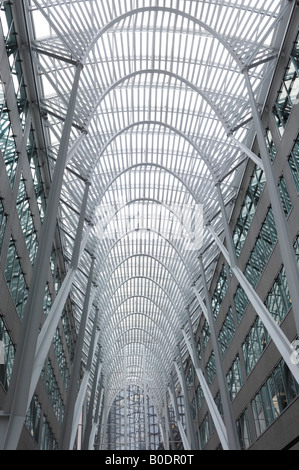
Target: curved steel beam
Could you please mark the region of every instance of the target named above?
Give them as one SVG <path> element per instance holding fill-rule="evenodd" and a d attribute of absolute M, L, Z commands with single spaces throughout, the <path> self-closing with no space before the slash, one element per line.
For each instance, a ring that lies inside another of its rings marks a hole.
<path fill-rule="evenodd" d="M 188 265 L 185 260 L 185 259 L 179 250 L 172 241 L 168 239 L 159 232 L 158 231 L 151 228 L 140 228 L 139 227 L 138 232 L 142 232 L 143 231 L 146 233 L 150 232 L 162 238 L 168 243 L 170 244 L 173 249 L 174 249 L 184 265 L 185 268 L 188 273 L 189 271 L 190 282 L 192 279 L 191 272 Z M 105 255 L 105 259 L 107 258 L 112 251 L 122 239 L 131 234 L 137 232 L 133 229 L 127 232 L 114 242 L 110 248 Z M 167 205 L 160 202 L 158 203 L 164 206 L 163 207 L 167 208 Z M 157 200 L 147 199 L 147 200 L 155 202 Z M 139 201 L 141 199 L 135 199 L 133 202 Z"/>
<path fill-rule="evenodd" d="M 118 335 L 115 339 L 113 346 L 107 352 L 106 359 L 106 363 L 110 364 L 109 363 L 109 359 L 112 355 L 116 355 L 117 350 L 116 348 L 118 343 L 122 344 L 121 345 L 121 350 L 125 346 L 136 343 L 136 341 L 132 341 L 132 339 L 130 336 L 134 331 L 141 332 L 145 334 L 142 338 L 142 342 L 139 343 L 143 345 L 149 344 L 146 339 L 147 336 L 153 340 L 153 343 L 160 352 L 159 356 L 161 361 L 165 354 L 165 349 L 163 349 L 161 344 L 156 337 L 143 328 L 136 327 L 125 331 Z M 167 356 L 170 364 L 173 359 L 170 349 L 169 345 L 167 346 L 168 352 Z M 125 344 L 120 342 L 125 338 Z M 126 339 L 125 335 L 128 333 L 130 333 Z M 103 357 L 104 355 L 104 346 L 103 348 Z M 174 344 L 174 351 L 176 347 Z M 152 351 L 151 347 L 148 349 Z M 141 339 L 140 337 L 138 343 Z"/>
<path fill-rule="evenodd" d="M 116 175 L 112 179 L 106 187 L 100 196 L 100 202 L 98 203 L 98 207 L 109 189 L 115 182 L 118 179 L 126 173 L 131 171 L 132 169 L 140 167 L 147 166 L 158 168 L 173 176 L 177 180 L 181 183 L 196 202 L 196 204 L 200 204 L 204 206 L 204 204 L 198 200 L 197 196 L 194 192 L 181 177 L 177 175 L 174 171 L 169 169 L 162 165 L 155 163 L 145 162 L 141 162 L 130 166 L 121 171 Z M 169 209 L 168 205 L 161 201 L 152 198 L 148 198 L 144 197 L 145 198 L 136 198 L 128 202 L 123 203 L 122 208 L 132 203 L 139 201 L 150 201 L 155 202 L 159 205 L 161 205 L 166 208 Z M 96 207 L 94 211 L 96 213 Z"/>
<path fill-rule="evenodd" d="M 228 134 L 230 130 L 225 121 L 225 119 L 222 115 L 221 110 L 212 102 L 210 98 L 206 96 L 204 92 L 190 81 L 173 72 L 161 69 L 143 69 L 141 70 L 137 70 L 126 75 L 122 77 L 118 80 L 109 86 L 103 93 L 90 112 L 89 117 L 86 122 L 86 125 L 89 126 L 99 105 L 105 98 L 108 94 L 120 85 L 126 81 L 130 79 L 139 75 L 147 74 L 151 74 L 166 75 L 179 81 L 183 83 L 194 91 L 202 97 L 205 102 L 209 105 L 223 126 Z"/>
<path fill-rule="evenodd" d="M 132 128 L 137 126 L 152 125 L 156 125 L 160 127 L 164 127 L 169 130 L 178 135 L 189 143 L 194 149 L 206 165 L 212 177 L 213 183 L 216 184 L 217 180 L 213 172 L 213 170 L 208 159 L 202 155 L 200 150 L 196 144 L 187 136 L 182 132 L 174 127 L 160 121 L 152 120 L 145 120 L 141 121 L 137 121 L 128 125 L 113 135 L 105 145 L 99 153 L 98 160 L 103 156 L 105 151 L 112 142 L 122 134 L 126 132 Z M 193 197 L 197 200 L 196 196 L 188 186 L 174 171 L 167 168 L 162 165 L 157 164 L 148 162 L 139 163 L 125 169 L 119 174 L 121 174 L 136 166 L 145 165 L 159 166 L 177 178 L 180 178 L 181 182 L 188 190 Z M 106 187 L 100 195 L 99 201 L 96 202 L 99 204 L 104 195 L 107 190 L 118 176 L 117 174 L 113 179 Z M 94 166 L 91 170 L 90 177 L 94 176 Z M 97 163 L 95 161 L 95 166 Z"/>
<path fill-rule="evenodd" d="M 163 369 L 166 375 L 168 376 L 167 370 L 171 371 L 173 364 L 171 359 L 170 363 L 162 352 L 161 356 L 161 347 L 155 342 L 155 348 L 148 346 L 148 343 L 139 341 L 132 343 L 141 347 L 145 347 L 148 352 L 148 357 L 153 358 L 152 363 L 153 368 L 157 368 L 157 370 Z M 115 343 L 116 350 L 112 351 L 109 351 L 107 355 L 108 360 L 105 366 L 103 366 L 107 372 L 107 379 L 115 374 L 119 374 L 119 357 L 123 357 L 123 351 L 130 343 L 120 346 Z M 115 362 L 117 362 L 116 367 L 114 365 Z M 131 355 L 126 356 L 130 357 Z M 159 373 L 157 376 L 159 377 Z"/>
<path fill-rule="evenodd" d="M 163 384 L 164 386 L 163 376 L 167 377 L 167 373 L 159 358 L 155 354 L 150 351 L 152 357 L 156 357 L 156 362 L 158 366 L 154 365 L 157 371 L 155 375 L 155 384 L 159 386 L 154 388 L 159 391 L 159 395 L 155 393 L 153 387 L 152 388 L 148 382 L 149 389 L 148 394 L 156 405 L 157 409 L 163 405 L 164 399 Z M 109 394 L 109 400 L 112 404 L 117 394 L 124 390 L 121 379 L 123 375 L 123 370 L 116 370 L 107 376 L 107 381 L 111 388 L 107 387 Z M 143 377 L 141 376 L 137 385 L 143 389 L 144 387 Z M 147 346 L 141 343 L 137 343 L 139 344 L 147 349 Z M 135 381 L 128 384 L 136 385 Z M 114 358 L 112 364 L 117 360 L 117 358 Z M 141 355 L 139 356 L 142 358 L 144 357 Z M 115 376 L 114 378 L 111 376 Z"/>
<path fill-rule="evenodd" d="M 113 297 L 119 288 L 123 286 L 126 283 L 133 279 L 143 279 L 150 282 L 154 284 L 158 287 L 159 290 L 163 291 L 170 304 L 177 313 L 179 319 L 180 314 L 178 311 L 176 306 L 172 298 L 165 288 L 160 285 L 157 281 L 149 277 L 145 276 L 133 276 L 129 278 L 128 278 L 121 282 L 111 294 L 109 298 L 110 299 Z M 102 294 L 105 295 L 105 294 L 106 293 Z"/>
<path fill-rule="evenodd" d="M 114 308 L 112 312 L 110 312 L 109 318 L 105 322 L 103 318 L 104 326 L 101 334 L 105 336 L 105 331 L 113 327 L 117 327 L 124 319 L 133 314 L 144 315 L 156 324 L 158 328 L 162 328 L 161 327 L 160 323 L 159 323 L 151 317 L 155 312 L 147 308 L 145 312 L 139 312 L 132 311 L 134 312 L 122 311 L 123 310 L 118 311 L 126 302 L 132 299 L 136 299 L 140 298 L 148 300 L 152 304 L 158 309 L 161 315 L 165 321 L 168 325 L 174 337 L 175 335 L 173 330 L 173 326 L 170 322 L 168 317 L 160 306 L 148 296 L 138 294 L 136 295 L 132 295 L 128 297 L 123 300 Z M 120 321 L 118 318 L 116 322 L 112 322 L 113 317 L 118 315 L 120 316 Z"/>
<path fill-rule="evenodd" d="M 143 312 L 139 312 L 135 312 L 125 313 L 125 316 L 120 319 L 114 326 L 115 328 L 120 325 L 128 318 L 137 315 L 146 317 L 149 321 L 155 325 L 155 338 L 158 339 L 160 338 L 161 344 L 167 349 L 169 349 L 168 337 L 166 333 L 164 328 L 160 325 L 148 315 Z M 109 340 L 103 341 L 101 343 L 104 351 L 104 344 L 112 349 L 120 337 L 116 337 L 116 333 L 115 329 L 109 334 Z M 129 328 L 122 329 L 122 335 L 132 331 L 136 329 L 143 331 L 143 328 L 137 326 L 133 328 Z M 171 360 L 171 353 L 169 357 Z M 102 333 L 104 334 L 104 329 Z"/>
<path fill-rule="evenodd" d="M 223 37 L 212 28 L 202 21 L 198 19 L 191 15 L 176 9 L 166 7 L 153 6 L 149 7 L 144 7 L 129 11 L 112 20 L 103 27 L 95 36 L 91 42 L 81 58 L 82 62 L 85 64 L 87 57 L 98 40 L 112 27 L 116 24 L 129 17 L 140 13 L 153 12 L 162 12 L 166 13 L 173 14 L 180 16 L 197 25 L 204 29 L 220 42 L 233 58 L 241 70 L 243 68 L 244 64 L 232 48 Z"/>
<path fill-rule="evenodd" d="M 139 253 L 135 253 L 132 255 L 130 255 L 123 259 L 114 267 L 113 267 L 112 271 L 108 273 L 109 278 L 110 277 L 118 270 L 120 266 L 130 259 L 137 257 L 146 257 L 152 259 L 159 264 L 168 272 L 180 291 L 183 298 L 184 298 L 184 294 L 182 292 L 182 288 L 178 283 L 175 276 L 172 272 L 163 262 L 159 260 L 154 256 L 149 254 Z M 104 284 L 107 285 L 107 282 Z"/>
<path fill-rule="evenodd" d="M 174 209 L 170 206 L 162 201 L 152 198 L 136 198 L 125 203 L 121 206 L 112 214 L 107 223 L 105 221 L 105 229 L 102 233 L 104 234 L 106 229 L 108 225 L 119 212 L 126 207 L 137 202 L 141 202 L 145 201 L 147 202 L 151 202 L 163 207 L 176 217 L 181 224 L 181 219 Z M 150 232 L 156 234 L 162 238 L 175 250 L 183 264 L 187 272 L 189 271 L 186 263 L 183 256 L 180 252 L 171 241 L 171 240 L 164 236 L 159 232 L 157 230 L 145 227 L 137 229 L 138 232 Z M 114 242 L 112 246 L 106 254 L 104 258 L 103 264 L 101 264 L 101 269 L 107 261 L 109 255 L 114 249 L 120 241 L 131 233 L 135 233 L 136 229 L 131 229 L 122 235 Z M 184 227 L 187 233 L 188 233 L 188 229 Z"/>

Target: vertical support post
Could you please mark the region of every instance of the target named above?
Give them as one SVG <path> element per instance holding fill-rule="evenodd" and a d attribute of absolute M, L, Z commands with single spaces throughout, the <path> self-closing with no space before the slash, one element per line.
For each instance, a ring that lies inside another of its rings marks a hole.
<path fill-rule="evenodd" d="M 103 378 L 101 372 L 100 375 L 100 382 L 98 396 L 95 412 L 94 417 L 92 424 L 92 428 L 87 450 L 99 450 L 99 442 L 98 438 L 96 443 L 95 439 L 98 429 L 99 431 L 99 427 L 100 417 L 101 413 L 104 390 L 103 385 Z M 101 364 L 101 368 L 102 370 L 102 366 Z"/>
<path fill-rule="evenodd" d="M 299 383 L 299 369 L 298 365 L 292 363 L 292 356 L 295 350 L 288 340 L 281 328 L 276 323 L 270 313 L 257 294 L 238 266 L 234 265 L 226 249 L 214 231 L 208 224 L 207 228 L 213 237 L 217 245 L 227 261 L 230 265 L 233 273 L 239 282 L 256 312 L 265 326 L 268 332 L 293 375 L 296 381 Z"/>
<path fill-rule="evenodd" d="M 234 246 L 230 228 L 226 212 L 224 201 L 222 195 L 220 184 L 218 181 L 215 186 L 218 194 L 218 198 L 221 210 L 223 226 L 224 228 L 225 238 L 229 255 L 229 263 L 231 267 L 232 268 L 237 265 L 237 259 Z"/>
<path fill-rule="evenodd" d="M 106 393 L 104 393 L 103 401 L 103 405 L 101 417 L 101 425 L 100 440 L 100 444 L 101 450 L 106 450 L 107 444 L 107 431 L 108 411 L 108 403 L 107 405 L 108 396 L 106 384 L 106 377 L 104 378 L 105 382 L 105 386 L 104 390 L 106 390 Z"/>
<path fill-rule="evenodd" d="M 27 406 L 28 408 L 38 381 L 59 321 L 66 301 L 76 274 L 80 257 L 87 241 L 87 237 L 81 242 L 89 190 L 90 184 L 87 182 L 85 187 L 78 226 L 73 251 L 71 267 L 65 278 L 55 299 L 38 337 L 31 383 Z"/>
<path fill-rule="evenodd" d="M 267 185 L 267 189 L 269 194 L 277 231 L 279 241 L 279 245 L 288 283 L 289 290 L 292 300 L 292 306 L 298 335 L 299 333 L 299 270 L 292 243 L 289 230 L 283 210 L 281 200 L 275 178 L 270 156 L 265 142 L 264 131 L 259 113 L 256 104 L 248 72 L 248 68 L 244 68 L 243 72 L 249 96 L 249 101 L 251 106 L 254 123 L 261 156 L 263 162 Z"/>
<path fill-rule="evenodd" d="M 149 439 L 148 420 L 148 414 L 147 397 L 147 393 L 146 372 L 146 349 L 144 344 L 143 347 L 143 378 L 144 398 L 144 416 L 145 436 L 145 449 L 149 451 Z"/>
<path fill-rule="evenodd" d="M 164 374 L 164 407 L 165 421 L 164 419 L 165 425 L 165 442 L 164 444 L 165 450 L 169 450 L 169 417 L 167 399 L 167 392 L 165 376 Z"/>
<path fill-rule="evenodd" d="M 73 249 L 71 264 L 72 267 L 77 268 L 79 261 L 81 249 L 81 241 L 83 230 L 86 211 L 88 198 L 89 194 L 89 190 L 91 185 L 89 181 L 85 181 L 85 187 L 82 201 L 80 214 L 79 219 L 75 241 Z"/>
<path fill-rule="evenodd" d="M 217 188 L 222 215 L 226 241 L 228 249 L 228 253 L 210 226 L 208 228 L 214 239 L 230 265 L 233 272 L 262 321 L 275 344 L 298 383 L 299 379 L 299 368 L 297 364 L 293 364 L 291 359 L 294 349 L 279 326 L 274 320 L 272 316 L 251 285 L 237 265 L 237 260 L 226 212 L 220 186 L 218 183 L 215 188 Z"/>
<path fill-rule="evenodd" d="M 92 362 L 94 357 L 95 349 L 95 345 L 97 342 L 99 334 L 98 327 L 98 308 L 96 308 L 96 312 L 95 317 L 92 334 L 89 350 L 88 356 L 88 360 L 85 373 L 80 385 L 80 389 L 77 398 L 75 406 L 72 427 L 72 431 L 69 449 L 71 450 L 73 447 L 77 430 L 80 413 L 82 412 L 83 403 L 86 396 L 87 388 L 91 373 L 92 366 Z M 93 403 L 90 398 L 90 405 L 93 409 Z"/>
<path fill-rule="evenodd" d="M 167 432 L 165 428 L 165 422 L 161 413 L 159 413 L 157 414 L 158 420 L 158 424 L 160 431 L 164 448 L 166 450 Z"/>
<path fill-rule="evenodd" d="M 187 387 L 181 355 L 179 347 L 178 349 L 178 354 L 180 369 L 175 361 L 174 363 L 177 374 L 180 381 L 184 397 L 184 401 L 186 417 L 187 433 L 190 437 L 190 448 L 193 450 L 197 450 L 198 447 L 194 429 L 189 400 Z"/>
<path fill-rule="evenodd" d="M 190 445 L 185 432 L 179 413 L 178 408 L 175 391 L 173 381 L 170 388 L 170 385 L 169 388 L 169 393 L 172 404 L 174 411 L 176 419 L 181 437 L 184 449 L 185 450 L 191 450 Z"/>
<path fill-rule="evenodd" d="M 80 374 L 81 358 L 86 325 L 89 312 L 90 296 L 92 284 L 93 271 L 96 257 L 92 256 L 91 264 L 83 308 L 79 332 L 76 347 L 72 372 L 71 375 L 68 393 L 65 410 L 65 417 L 62 428 L 59 446 L 60 450 L 69 450 L 75 406 L 77 397 Z"/>
<path fill-rule="evenodd" d="M 7 423 L 0 421 L 0 426 L 4 425 L 6 429 L 0 432 L 0 436 L 4 436 L 4 442 L 0 443 L 0 447 L 4 450 L 15 450 L 17 446 L 26 414 L 37 340 L 43 301 L 49 266 L 49 261 L 51 253 L 56 225 L 57 214 L 66 160 L 70 134 L 81 71 L 83 66 L 80 62 L 76 67 L 75 75 L 65 122 L 50 190 L 45 217 L 42 227 L 37 256 L 35 263 L 23 320 L 15 358 L 13 370 L 4 410 L 10 417 Z"/>
<path fill-rule="evenodd" d="M 82 446 L 83 450 L 89 450 L 89 444 L 91 436 L 92 428 L 92 421 L 94 408 L 95 398 L 99 377 L 101 370 L 102 365 L 100 362 L 100 352 L 101 348 L 99 345 L 98 349 L 98 353 L 97 360 L 95 368 L 95 373 L 89 402 L 89 406 L 87 414 L 85 430 L 84 431 L 83 442 Z M 100 311 L 96 307 L 96 313 L 95 322 L 96 328 L 98 328 L 97 323 L 98 325 L 98 312 Z"/>
<path fill-rule="evenodd" d="M 229 450 L 240 450 L 240 446 L 237 433 L 230 399 L 226 379 L 223 368 L 220 349 L 215 326 L 212 305 L 210 295 L 208 288 L 202 259 L 202 256 L 199 256 L 199 262 L 206 303 L 207 311 L 209 319 L 209 326 L 211 334 L 211 339 L 213 347 L 219 388 L 223 410 L 224 420 L 226 427 L 229 446 Z"/>
<path fill-rule="evenodd" d="M 219 437 L 223 450 L 228 450 L 229 448 L 227 433 L 226 429 L 218 409 L 211 393 L 208 385 L 202 372 L 200 368 L 198 357 L 196 351 L 195 343 L 193 334 L 192 329 L 192 325 L 190 329 L 190 321 L 189 326 L 191 342 L 189 340 L 184 330 L 183 329 L 183 334 L 185 341 L 187 347 L 194 366 L 201 387 L 205 398 Z"/>
<path fill-rule="evenodd" d="M 124 440 L 124 446 L 126 451 L 128 447 L 128 409 L 127 390 L 127 365 L 126 348 L 124 351 L 124 386 L 125 384 L 124 391 L 124 422 L 125 430 L 124 428 L 125 433 Z"/>

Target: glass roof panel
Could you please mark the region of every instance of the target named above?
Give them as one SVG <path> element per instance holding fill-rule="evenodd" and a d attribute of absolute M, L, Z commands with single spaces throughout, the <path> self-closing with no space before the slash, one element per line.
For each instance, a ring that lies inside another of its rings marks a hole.
<path fill-rule="evenodd" d="M 261 110 L 277 60 L 259 61 L 277 55 L 274 39 L 287 2 L 283 0 L 118 0 L 105 1 L 29 0 L 29 10 L 33 25 L 32 54 L 36 70 L 48 152 L 54 169 L 77 62 L 83 64 L 69 145 L 69 156 L 62 189 L 59 222 L 63 235 L 64 256 L 68 263 L 71 258 L 84 189 L 84 179 L 91 183 L 84 229 L 92 228 L 72 291 L 77 327 L 80 323 L 91 255 L 96 257 L 93 285 L 93 308 L 100 308 L 100 326 L 101 359 L 113 402 L 116 393 L 131 382 L 141 386 L 144 348 L 149 369 L 147 378 L 157 402 L 163 402 L 163 380 L 169 379 L 177 353 L 177 344 L 182 344 L 181 327 L 186 325 L 186 307 L 192 304 L 192 323 L 196 322 L 200 311 L 193 287 L 202 290 L 197 257 L 202 250 L 207 279 L 211 282 L 219 252 L 205 224 L 211 222 L 215 231 L 223 239 L 223 227 L 215 184 L 220 181 L 229 216 L 248 157 L 230 137 L 231 132 L 239 142 L 250 145 L 254 137 L 249 100 L 241 68 L 257 63 L 249 72 L 258 105 Z M 84 347 L 84 355 L 88 356 L 91 323 Z M 201 244 L 191 243 L 199 234 Z M 186 346 L 182 347 L 183 359 L 187 356 Z M 125 357 L 127 368 L 121 367 Z"/>

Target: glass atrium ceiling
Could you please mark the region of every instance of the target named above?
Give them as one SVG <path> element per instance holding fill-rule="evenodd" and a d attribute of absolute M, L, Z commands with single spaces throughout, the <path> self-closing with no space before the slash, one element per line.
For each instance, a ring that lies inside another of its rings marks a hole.
<path fill-rule="evenodd" d="M 90 234 L 71 293 L 79 327 L 92 253 L 96 257 L 92 292 L 93 306 L 99 308 L 99 319 L 102 371 L 106 379 L 106 390 L 111 391 L 107 403 L 112 403 L 117 392 L 127 384 L 146 385 L 158 410 L 162 407 L 165 386 L 170 380 L 179 347 L 184 361 L 188 356 L 181 329 L 187 325 L 186 307 L 189 306 L 194 332 L 201 312 L 193 285 L 204 300 L 198 258 L 201 252 L 208 282 L 212 279 L 219 251 L 206 225 L 210 223 L 216 233 L 223 238 L 223 226 L 216 185 L 219 181 L 229 217 L 248 157 L 232 137 L 250 148 L 255 136 L 247 90 L 242 69 L 247 67 L 259 110 L 262 110 L 273 72 L 291 2 L 280 0 L 30 0 L 28 18 L 32 52 L 50 161 L 54 169 L 77 63 L 83 63 L 69 146 L 69 155 L 61 196 L 59 216 L 66 262 L 70 263 L 86 179 L 91 183 L 84 231 Z M 86 362 L 95 311 L 93 307 L 86 331 L 83 362 Z"/>

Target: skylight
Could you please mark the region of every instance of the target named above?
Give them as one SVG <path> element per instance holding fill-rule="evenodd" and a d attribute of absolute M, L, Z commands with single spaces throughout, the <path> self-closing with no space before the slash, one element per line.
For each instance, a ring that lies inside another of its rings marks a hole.
<path fill-rule="evenodd" d="M 186 307 L 196 301 L 192 284 L 198 280 L 198 252 L 203 249 L 208 279 L 212 277 L 217 250 L 208 231 L 203 231 L 200 246 L 186 247 L 186 238 L 192 227 L 182 223 L 187 210 L 201 207 L 202 223 L 212 221 L 217 234 L 223 230 L 215 182 L 223 181 L 221 188 L 225 200 L 230 201 L 236 196 L 247 156 L 227 136 L 231 130 L 239 141 L 244 142 L 252 133 L 251 113 L 245 83 L 239 68 L 277 53 L 272 44 L 280 13 L 287 3 L 283 0 L 210 0 L 142 0 L 102 1 L 30 0 L 30 7 L 34 37 L 31 44 L 35 67 L 38 73 L 41 106 L 47 117 L 45 129 L 49 154 L 55 159 L 69 100 L 76 62 L 83 63 L 69 148 L 80 142 L 70 159 L 65 173 L 59 222 L 65 233 L 75 234 L 77 221 L 69 208 L 73 203 L 78 211 L 84 188 L 82 182 L 76 184 L 75 174 L 92 182 L 86 216 L 93 226 L 86 249 L 96 257 L 94 280 L 94 304 L 101 309 L 100 319 L 103 371 L 108 380 L 107 387 L 111 404 L 125 385 L 134 384 L 143 386 L 142 361 L 136 352 L 141 346 L 145 346 L 147 363 L 151 366 L 146 372 L 149 385 L 156 381 L 156 404 L 163 401 L 161 369 L 166 380 L 170 377 L 181 336 L 181 328 L 186 322 Z M 256 98 L 263 100 L 262 89 L 269 84 L 276 61 L 267 61 L 249 70 Z M 82 271 L 72 289 L 79 321 L 85 282 Z M 119 356 L 127 358 L 130 372 L 125 381 L 117 360 Z M 66 236 L 65 249 L 70 259 L 72 247 Z M 81 261 L 83 273 L 87 257 L 86 253 Z M 193 213 L 192 224 L 197 223 Z"/>

